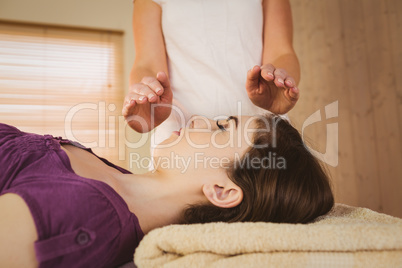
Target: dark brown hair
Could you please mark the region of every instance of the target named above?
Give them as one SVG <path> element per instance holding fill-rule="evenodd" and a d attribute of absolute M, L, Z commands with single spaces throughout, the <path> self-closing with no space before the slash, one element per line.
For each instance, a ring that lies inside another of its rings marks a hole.
<path fill-rule="evenodd" d="M 253 142 L 254 146 L 250 147 L 241 159 L 231 163 L 227 170 L 228 177 L 243 190 L 243 200 L 238 206 L 231 208 L 222 208 L 209 204 L 198 204 L 189 206 L 184 212 L 184 223 L 201 223 L 222 221 L 227 222 L 255 222 L 259 221 L 281 223 L 307 223 L 331 210 L 334 204 L 334 200 L 328 176 L 326 174 L 318 159 L 314 157 L 305 145 L 298 131 L 279 116 L 269 115 L 257 120 L 258 129 L 263 131 L 254 133 Z M 257 168 L 250 165 L 251 161 L 264 159 L 269 160 L 270 156 L 270 166 L 265 165 L 261 162 Z M 280 164 L 272 163 L 276 160 L 282 160 Z"/>

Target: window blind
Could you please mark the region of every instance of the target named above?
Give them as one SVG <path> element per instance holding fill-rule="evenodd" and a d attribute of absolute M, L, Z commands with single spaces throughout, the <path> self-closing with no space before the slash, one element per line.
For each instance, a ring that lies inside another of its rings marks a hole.
<path fill-rule="evenodd" d="M 0 122 L 13 125 L 24 131 L 65 137 L 79 142 L 86 146 L 93 148 L 94 152 L 119 165 L 126 166 L 125 162 L 118 159 L 118 147 L 119 119 L 124 95 L 122 61 L 123 33 L 113 31 L 93 30 L 51 26 L 45 25 L 35 25 L 5 22 L 0 22 Z"/>

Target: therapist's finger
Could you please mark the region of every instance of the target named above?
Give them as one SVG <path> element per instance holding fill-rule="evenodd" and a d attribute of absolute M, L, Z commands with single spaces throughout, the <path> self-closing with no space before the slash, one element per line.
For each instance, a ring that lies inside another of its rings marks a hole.
<path fill-rule="evenodd" d="M 273 81 L 275 77 L 274 73 L 275 71 L 275 67 L 271 64 L 266 64 L 261 67 L 261 75 L 265 80 L 269 81 Z"/>
<path fill-rule="evenodd" d="M 296 86 L 295 79 L 294 81 L 293 77 L 288 76 L 287 78 L 286 76 L 285 82 L 285 86 L 289 88 L 295 87 Z"/>
<path fill-rule="evenodd" d="M 289 95 L 292 101 L 297 101 L 300 97 L 300 91 L 297 87 L 293 87 L 289 89 Z"/>
<path fill-rule="evenodd" d="M 149 101 L 152 102 L 153 102 L 157 101 L 158 97 L 159 96 L 163 94 L 163 87 L 159 81 L 154 77 L 144 77 L 141 81 L 141 83 L 147 86 L 148 86 L 149 90 L 145 91 L 147 92 L 146 96 L 147 96 Z"/>
<path fill-rule="evenodd" d="M 133 87 L 132 88 L 133 93 L 134 93 L 145 96 L 150 101 L 148 102 L 153 102 L 157 101 L 158 97 L 155 92 L 151 85 L 147 84 L 142 82 L 142 83 L 137 84 Z M 152 86 L 155 87 L 155 85 Z M 159 85 L 159 82 L 158 83 Z"/>
<path fill-rule="evenodd" d="M 136 105 L 145 103 L 148 101 L 147 97 L 139 94 L 138 94 L 133 93 L 129 95 L 131 96 L 127 96 L 124 103 L 125 103 L 122 110 L 122 115 L 124 116 L 128 116 L 132 115 L 133 109 L 134 109 Z"/>
<path fill-rule="evenodd" d="M 277 87 L 285 87 L 285 80 L 287 77 L 287 72 L 283 69 L 277 68 L 279 69 L 275 69 L 274 74 L 275 78 L 274 82 Z"/>

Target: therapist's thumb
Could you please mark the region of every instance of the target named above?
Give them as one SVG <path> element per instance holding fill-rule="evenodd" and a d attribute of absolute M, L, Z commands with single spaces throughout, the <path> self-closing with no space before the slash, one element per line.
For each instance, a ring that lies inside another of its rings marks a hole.
<path fill-rule="evenodd" d="M 160 82 L 163 87 L 165 92 L 171 90 L 170 86 L 170 82 L 168 77 L 166 73 L 162 71 L 160 72 L 158 72 L 156 77 L 159 82 Z"/>
<path fill-rule="evenodd" d="M 261 69 L 260 66 L 257 65 L 255 66 L 247 72 L 246 87 L 247 90 L 250 91 L 257 89 L 258 89 L 259 85 L 259 81 Z"/>

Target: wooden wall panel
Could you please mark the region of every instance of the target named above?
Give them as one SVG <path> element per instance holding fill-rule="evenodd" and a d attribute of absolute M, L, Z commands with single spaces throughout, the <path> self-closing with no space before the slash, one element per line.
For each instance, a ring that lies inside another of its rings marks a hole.
<path fill-rule="evenodd" d="M 365 34 L 366 38 L 369 75 L 373 106 L 373 119 L 375 127 L 376 143 L 376 150 L 378 157 L 378 167 L 381 202 L 382 208 L 386 211 L 392 214 L 397 213 L 398 207 L 394 205 L 398 203 L 402 190 L 398 193 L 392 189 L 400 184 L 400 180 L 396 180 L 399 167 L 402 162 L 401 149 L 402 147 L 399 133 L 398 120 L 395 77 L 396 75 L 392 66 L 390 30 L 388 23 L 388 9 L 385 1 L 369 0 L 362 0 L 362 9 L 364 12 L 364 20 L 366 27 Z"/>
<path fill-rule="evenodd" d="M 388 24 L 390 31 L 390 35 L 392 62 L 392 67 L 394 70 L 395 76 L 396 98 L 397 98 L 398 112 L 399 132 L 402 133 L 402 48 L 401 50 L 402 42 L 402 1 L 392 0 L 386 0 L 387 5 L 388 9 Z"/>
<path fill-rule="evenodd" d="M 388 200 L 388 203 L 384 204 L 384 210 L 388 211 L 388 206 L 396 213 L 391 213 L 402 217 L 401 214 L 402 201 L 400 196 L 402 196 L 402 126 L 402 1 L 394 0 L 387 0 L 385 3 L 387 16 L 385 16 L 385 22 L 389 28 L 389 40 L 386 40 L 389 46 L 391 58 L 390 60 L 391 64 L 392 72 L 395 75 L 391 78 L 393 82 L 390 88 L 394 90 L 394 94 L 396 109 L 396 114 L 394 115 L 395 121 L 389 123 L 393 123 L 392 130 L 394 128 L 393 139 L 399 140 L 399 144 L 396 144 L 393 149 L 394 154 L 399 152 L 399 156 L 395 156 L 392 163 L 397 166 L 394 168 L 393 173 L 387 181 L 388 185 L 387 188 L 383 187 L 382 189 L 385 195 L 387 195 L 386 189 L 391 187 L 397 189 L 393 194 L 392 199 Z M 398 179 L 395 180 L 391 179 L 394 174 Z M 392 152 L 390 157 L 393 157 Z"/>
<path fill-rule="evenodd" d="M 344 118 L 339 118 L 340 121 L 347 120 L 351 120 L 352 128 L 352 136 L 348 138 L 353 140 L 352 154 L 354 155 L 356 170 L 355 176 L 349 179 L 356 180 L 359 189 L 354 193 L 357 197 L 358 205 L 362 204 L 378 211 L 381 211 L 380 195 L 378 181 L 378 154 L 376 151 L 376 143 L 375 128 L 373 120 L 373 108 L 371 86 L 371 80 L 369 70 L 369 63 L 367 46 L 367 42 L 365 36 L 366 26 L 364 20 L 364 13 L 361 5 L 361 1 L 355 1 L 341 0 L 340 4 L 342 12 L 341 21 L 343 27 L 344 37 L 343 43 L 345 51 L 346 64 L 343 69 L 339 70 L 339 75 L 345 77 L 348 82 L 347 89 L 344 97 L 349 98 L 351 107 L 349 116 Z"/>
<path fill-rule="evenodd" d="M 339 129 L 339 166 L 328 168 L 333 179 L 336 201 L 352 205 L 366 207 L 393 215 L 402 217 L 402 60 L 401 32 L 402 0 L 308 0 L 291 0 L 294 24 L 294 43 L 302 68 L 302 79 L 300 85 L 302 95 L 298 105 L 288 114 L 299 130 L 307 118 L 317 110 L 321 110 L 322 121 L 306 128 L 305 134 L 312 140 L 311 148 L 324 153 L 327 138 L 325 125 L 337 121 Z M 339 100 L 339 113 L 337 118 L 325 120 L 324 106 Z"/>
<path fill-rule="evenodd" d="M 348 179 L 356 174 L 354 156 L 348 148 L 352 148 L 354 144 L 351 138 L 352 134 L 352 123 L 349 117 L 351 104 L 350 98 L 348 98 L 348 81 L 337 71 L 344 69 L 347 61 L 345 52 L 343 27 L 342 23 L 334 23 L 334 21 L 340 21 L 343 15 L 339 1 L 324 1 L 321 12 L 324 14 L 325 26 L 324 30 L 326 51 L 326 57 L 327 66 L 322 86 L 321 93 L 330 96 L 320 105 L 326 105 L 338 99 L 339 114 L 338 121 L 338 128 L 339 142 L 338 146 L 339 154 L 339 158 L 343 160 L 338 162 L 338 167 L 329 167 L 333 179 L 336 180 L 335 187 L 335 194 L 336 200 L 343 200 L 354 205 L 358 203 L 358 196 L 354 194 L 357 190 L 357 184 L 355 180 Z M 331 60 L 327 59 L 330 54 Z M 339 120 L 341 118 L 346 120 Z"/>

